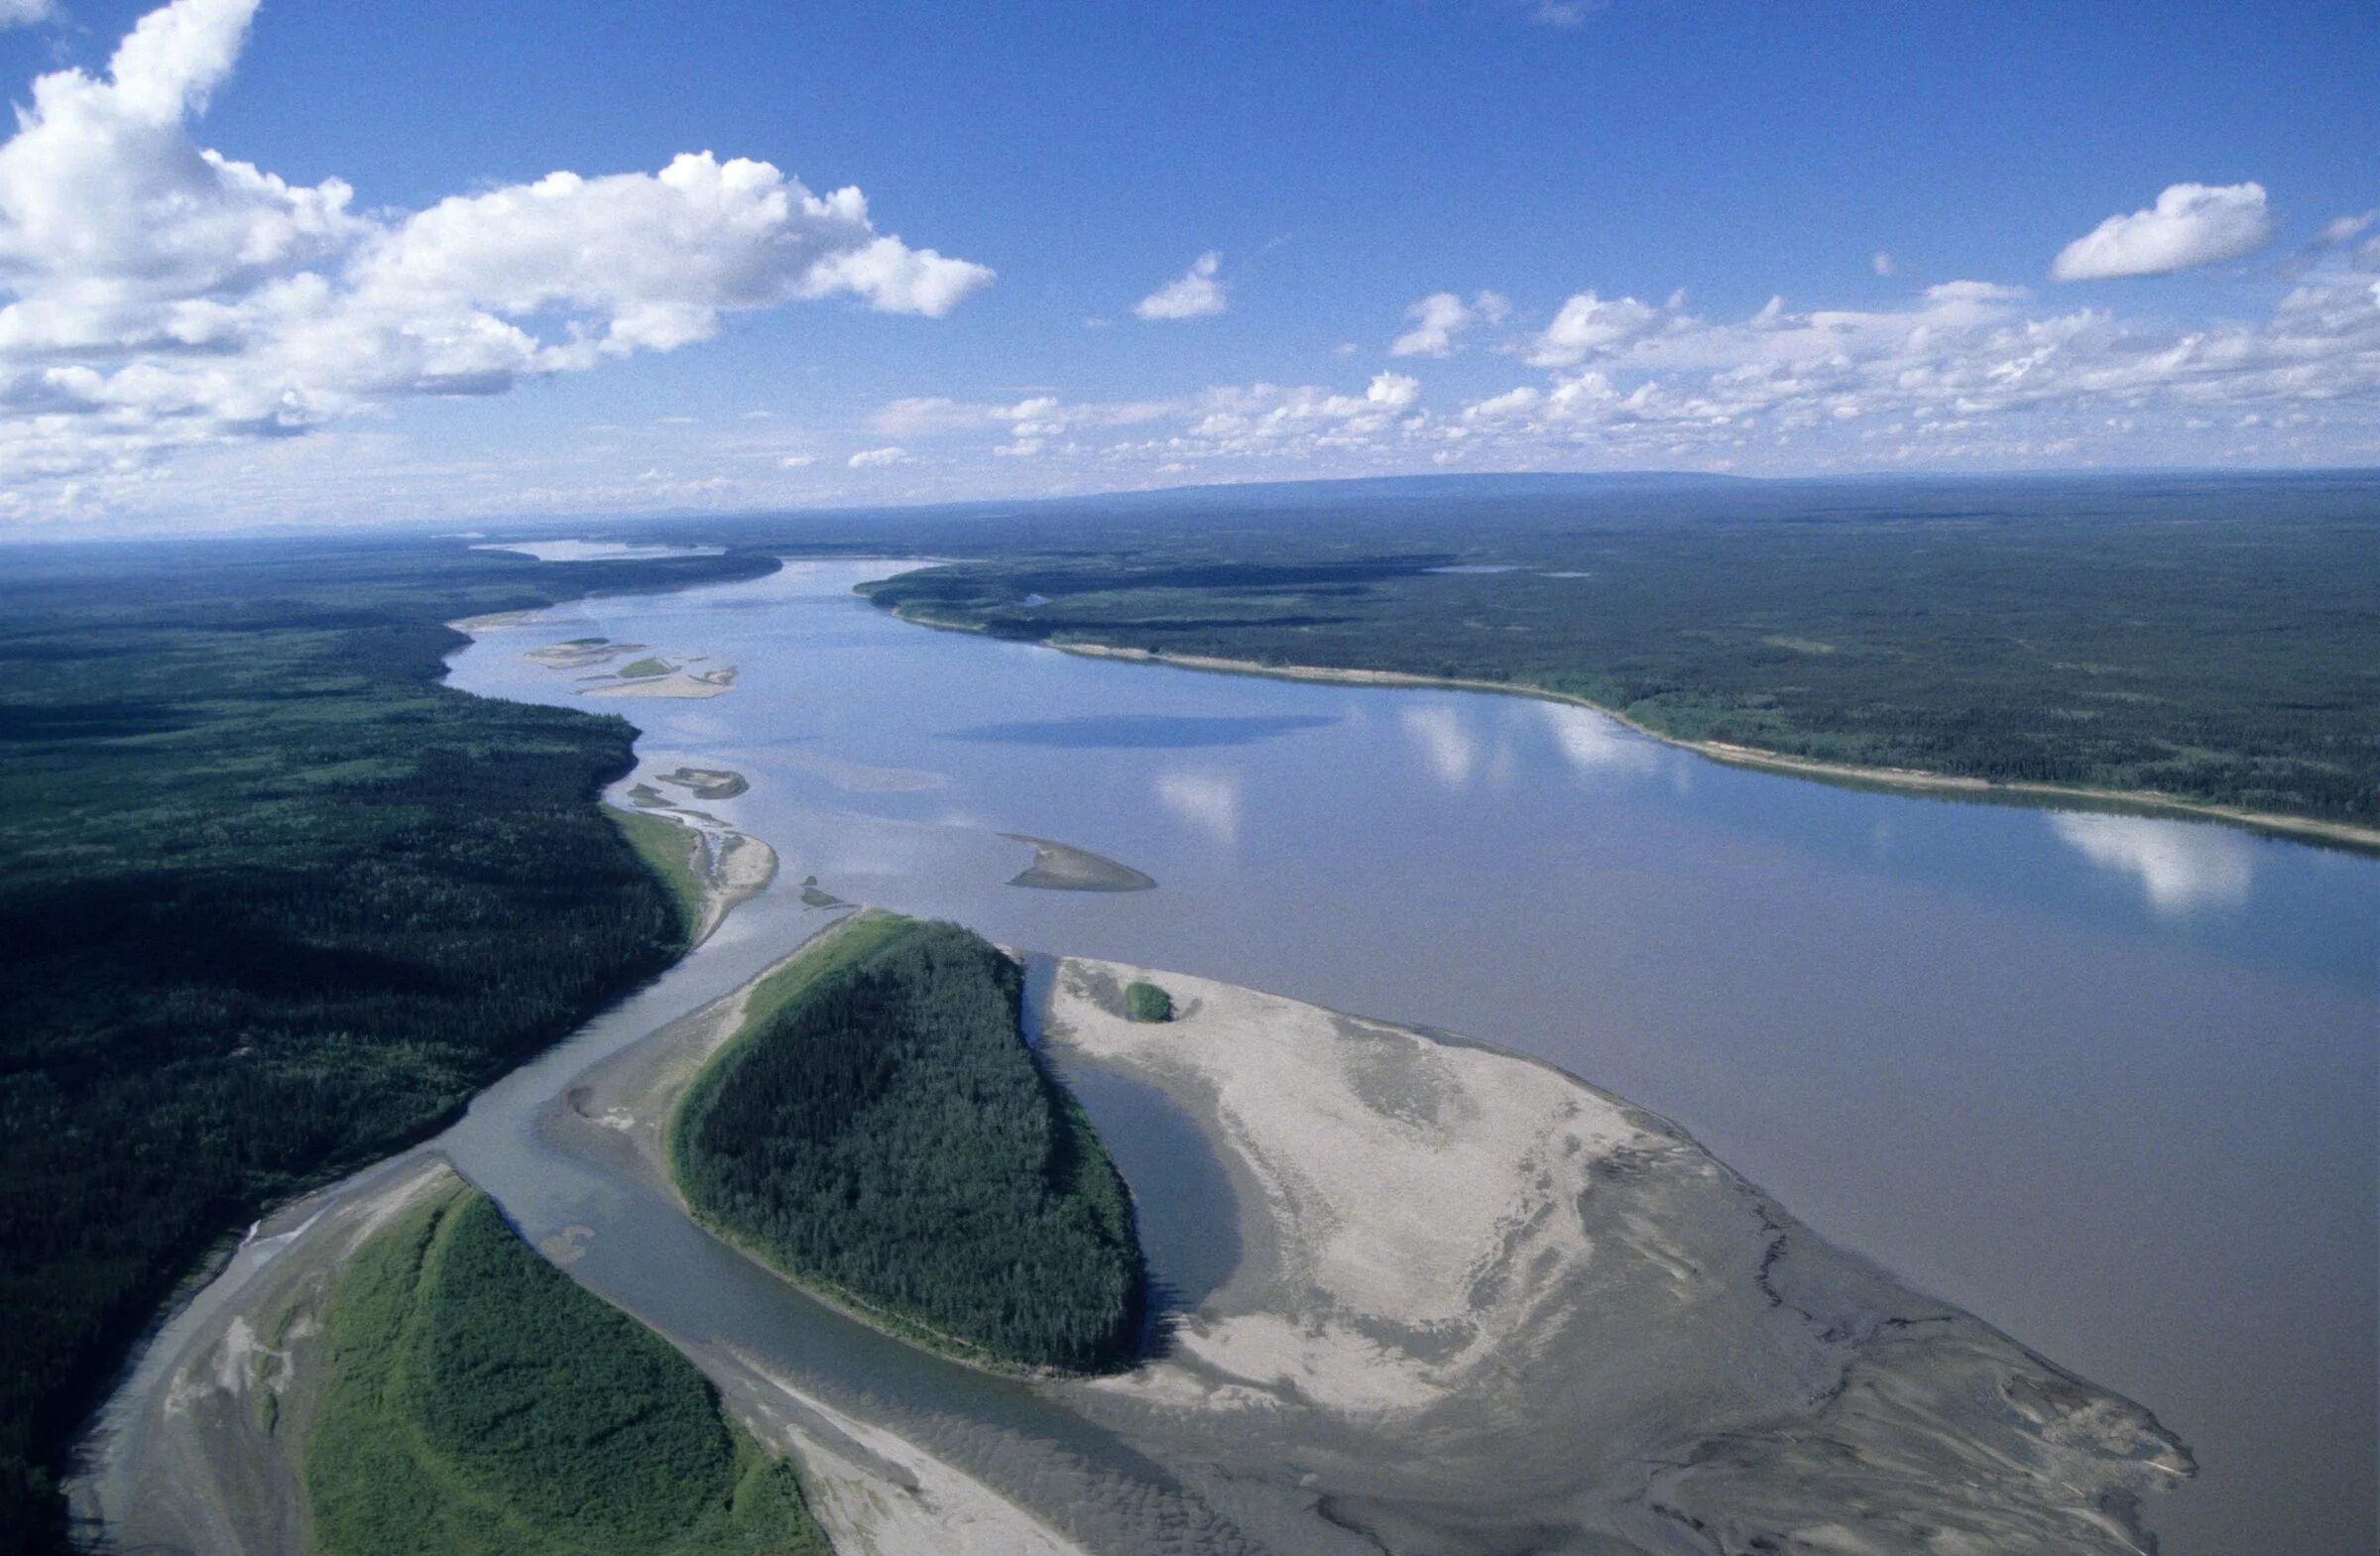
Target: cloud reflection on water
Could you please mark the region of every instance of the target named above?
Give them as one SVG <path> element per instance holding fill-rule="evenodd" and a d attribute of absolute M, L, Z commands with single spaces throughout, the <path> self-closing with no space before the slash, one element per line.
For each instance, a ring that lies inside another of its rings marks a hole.
<path fill-rule="evenodd" d="M 1159 802 L 1183 821 L 1205 832 L 1225 849 L 1235 848 L 1238 842 L 1241 801 L 1239 777 L 1224 773 L 1174 772 L 1159 775 L 1154 785 Z"/>
<path fill-rule="evenodd" d="M 2053 812 L 2046 817 L 2056 836 L 2101 870 L 2136 878 L 2151 908 L 2169 917 L 2204 908 L 2241 906 L 2249 897 L 2255 868 L 2255 843 L 2238 833 L 2208 824 L 2084 812 Z"/>

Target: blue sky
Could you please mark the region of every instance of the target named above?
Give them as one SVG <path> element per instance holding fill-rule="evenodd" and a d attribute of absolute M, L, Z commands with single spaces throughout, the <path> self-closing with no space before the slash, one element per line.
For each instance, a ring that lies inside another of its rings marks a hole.
<path fill-rule="evenodd" d="M 797 506 L 1439 469 L 1699 468 L 1799 475 L 1843 470 L 2380 463 L 2380 15 L 2368 5 L 1761 5 L 1704 0 L 1131 6 L 663 4 L 180 0 L 170 6 L 0 0 L 0 56 L 24 124 L 0 156 L 0 524 L 45 528 Z M 802 203 L 856 184 L 867 213 Z M 111 57 L 153 11 L 130 71 Z"/>

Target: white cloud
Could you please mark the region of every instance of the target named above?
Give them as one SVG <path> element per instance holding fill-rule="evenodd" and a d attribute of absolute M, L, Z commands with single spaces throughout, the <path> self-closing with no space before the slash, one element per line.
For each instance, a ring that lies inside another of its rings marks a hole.
<path fill-rule="evenodd" d="M 816 462 L 816 456 L 809 454 L 790 454 L 781 456 L 777 459 L 778 467 L 786 469 L 796 469 L 808 467 Z"/>
<path fill-rule="evenodd" d="M 2343 215 L 2326 223 L 2318 236 L 2317 242 L 2320 247 L 2343 247 L 2380 219 L 2380 210 L 2370 210 L 2357 214 Z"/>
<path fill-rule="evenodd" d="M 308 428 L 409 396 L 499 393 L 527 377 L 585 369 L 641 350 L 667 351 L 714 334 L 722 313 L 848 295 L 879 310 L 938 315 L 992 279 L 989 270 L 879 234 L 856 187 L 819 196 L 766 163 L 681 155 L 658 173 L 585 178 L 571 172 L 447 199 L 411 216 L 356 213 L 343 180 L 302 186 L 195 144 L 187 129 L 238 60 L 257 0 L 178 0 L 144 18 L 117 49 L 104 79 L 70 69 L 39 77 L 0 163 L 0 478 L 20 483 L 8 502 L 21 510 L 27 480 L 133 479 L 167 450 Z"/>
<path fill-rule="evenodd" d="M 2162 275 L 2244 256 L 2264 247 L 2274 234 L 2264 187 L 2255 181 L 2223 186 L 2178 183 L 2165 188 L 2152 207 L 2112 217 L 2057 254 L 2049 273 L 2059 282 Z"/>
<path fill-rule="evenodd" d="M 1451 354 L 1455 337 L 1479 322 L 1499 323 L 1509 312 L 1508 300 L 1493 292 L 1482 292 L 1468 304 L 1454 293 L 1436 293 L 1412 304 L 1406 311 L 1415 327 L 1397 338 L 1388 349 L 1392 357 L 1422 356 L 1442 358 Z"/>
<path fill-rule="evenodd" d="M 1144 320 L 1178 320 L 1220 314 L 1227 308 L 1226 285 L 1217 279 L 1221 255 L 1210 250 L 1200 256 L 1182 276 L 1155 291 L 1133 306 L 1135 315 Z"/>
<path fill-rule="evenodd" d="M 2225 406 L 2237 413 L 2277 411 L 2293 422 L 2323 415 L 2371 435 L 2380 377 L 2380 255 L 2358 251 L 2319 261 L 2260 322 L 2177 330 L 2131 324 L 2102 309 L 2040 313 L 2023 291 L 1972 280 L 1939 284 L 1898 309 L 1790 311 L 1779 299 L 1736 323 L 1694 315 L 1677 296 L 1662 303 L 1580 293 L 1527 347 L 1527 360 L 1553 370 L 1541 394 L 1527 386 L 1474 403 L 1430 433 L 1508 463 L 1572 449 L 1600 463 L 1657 461 L 1730 464 L 1788 448 L 1861 467 L 1967 459 L 2027 463 L 2072 459 L 2092 442 L 2122 443 L 2147 426 L 2177 438 L 2177 457 L 2204 458 L 2206 441 L 2178 431 L 2184 416 Z"/>
<path fill-rule="evenodd" d="M 1388 372 L 1383 372 L 1374 376 L 1368 387 L 1366 399 L 1370 404 L 1391 409 L 1401 409 L 1412 405 L 1418 398 L 1421 386 L 1419 381 L 1411 376 Z"/>
<path fill-rule="evenodd" d="M 1683 297 L 1673 297 L 1668 304 L 1655 306 L 1630 298 L 1604 299 L 1593 290 L 1570 297 L 1525 355 L 1532 366 L 1549 367 L 1574 365 L 1589 358 L 1612 352 L 1658 332 L 1682 309 Z"/>
<path fill-rule="evenodd" d="M 0 0 L 0 29 L 31 24 L 48 20 L 56 14 L 55 0 Z"/>
<path fill-rule="evenodd" d="M 1608 0 L 1533 0 L 1528 19 L 1537 25 L 1562 30 L 1573 30 L 1583 27 L 1588 17 L 1605 8 Z"/>
<path fill-rule="evenodd" d="M 2255 868 L 2255 845 L 2241 835 L 2213 825 L 2096 813 L 2053 812 L 2046 818 L 2057 837 L 2101 870 L 2134 878 L 2151 907 L 2168 917 L 2203 908 L 2240 906 L 2250 895 Z"/>
<path fill-rule="evenodd" d="M 1871 256 L 1871 269 L 1876 277 L 1889 278 L 1895 274 L 1897 267 L 1896 259 L 1889 251 L 1877 250 Z"/>
<path fill-rule="evenodd" d="M 911 457 L 904 448 L 896 446 L 887 446 L 853 453 L 847 461 L 847 467 L 856 470 L 889 467 L 908 462 Z"/>

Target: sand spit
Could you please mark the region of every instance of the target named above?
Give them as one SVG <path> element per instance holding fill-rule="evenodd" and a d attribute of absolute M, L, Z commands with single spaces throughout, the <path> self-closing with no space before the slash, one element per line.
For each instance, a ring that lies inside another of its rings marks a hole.
<path fill-rule="evenodd" d="M 544 614 L 541 610 L 491 613 L 444 623 L 448 628 L 474 638 L 494 632 L 537 624 Z"/>
<path fill-rule="evenodd" d="M 736 671 L 734 666 L 722 666 L 700 671 L 674 670 L 664 675 L 608 682 L 583 688 L 577 694 L 583 697 L 704 699 L 722 695 L 733 689 Z"/>
<path fill-rule="evenodd" d="M 607 663 L 632 653 L 642 652 L 646 646 L 596 638 L 565 641 L 527 652 L 523 657 L 548 668 L 564 670 L 586 668 Z"/>
<path fill-rule="evenodd" d="M 825 1404 L 746 1356 L 730 1356 L 750 1380 L 723 1379 L 723 1389 L 741 1421 L 772 1449 L 796 1461 L 809 1505 L 840 1556 L 932 1556 L 962 1552 L 969 1556 L 1092 1556 L 1085 1548 L 1069 1540 L 987 1485 L 891 1431 L 864 1423 Z"/>
<path fill-rule="evenodd" d="M 1012 886 L 1040 890 L 1115 893 L 1153 890 L 1158 884 L 1153 878 L 1137 870 L 1078 847 L 1021 834 L 1002 833 L 1003 837 L 1032 846 L 1036 852 L 1033 864 L 1007 883 Z"/>
<path fill-rule="evenodd" d="M 106 1428 L 112 1435 L 100 1471 L 69 1486 L 75 1515 L 105 1529 L 110 1549 L 243 1553 L 247 1556 L 309 1556 L 302 1525 L 301 1455 L 318 1401 L 322 1360 L 322 1309 L 342 1265 L 362 1242 L 407 1206 L 457 1181 L 442 1158 L 416 1150 L 277 1213 L 253 1231 L 225 1279 L 208 1287 L 208 1310 L 185 1315 L 161 1338 L 151 1363 L 165 1370 L 156 1386 L 119 1393 Z"/>
<path fill-rule="evenodd" d="M 693 866 L 705 889 L 703 909 L 693 937 L 696 944 L 707 938 L 734 908 L 770 887 L 777 870 L 777 858 L 770 844 L 738 830 L 709 812 L 675 804 L 651 782 L 631 781 L 623 797 L 639 811 L 660 814 L 692 831 L 701 845 Z M 655 780 L 688 789 L 703 798 L 727 798 L 742 793 L 750 786 L 742 775 L 728 770 L 681 769 Z"/>
<path fill-rule="evenodd" d="M 1204 980 L 1069 959 L 1060 966 L 1044 1030 L 1052 1054 L 1157 1085 L 1201 1125 L 1235 1182 L 1244 1258 L 1230 1282 L 1178 1322 L 1169 1353 L 1128 1377 L 1068 1386 L 1069 1399 L 1172 1464 L 1211 1464 L 1201 1489 L 1242 1527 L 1282 1549 L 1412 1552 L 1747 1552 L 2137 1553 L 2136 1498 L 2190 1474 L 2189 1454 L 2145 1411 L 2066 1374 L 1985 1325 L 1826 1245 L 1666 1122 L 1531 1060 Z M 1174 995 L 1177 1020 L 1144 1025 L 1121 1018 L 1122 985 L 1144 976 Z"/>
<path fill-rule="evenodd" d="M 704 800 L 722 800 L 737 797 L 749 789 L 749 781 L 744 776 L 731 770 L 701 769 L 680 766 L 676 771 L 658 778 L 656 781 L 684 788 L 696 798 Z"/>

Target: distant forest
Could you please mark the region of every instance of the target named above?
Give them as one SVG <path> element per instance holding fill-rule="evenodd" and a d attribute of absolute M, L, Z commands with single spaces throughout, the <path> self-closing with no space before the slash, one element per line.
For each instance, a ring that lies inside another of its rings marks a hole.
<path fill-rule="evenodd" d="M 1142 1262 L 1123 1182 L 1079 1107 L 1020 1038 L 1021 970 L 999 950 L 959 927 L 885 917 L 848 926 L 850 940 L 719 1055 L 690 1088 L 671 1130 L 672 1171 L 695 1212 L 798 1278 L 819 1282 L 925 1338 L 1024 1365 L 1093 1372 L 1130 1359 L 1144 1302 Z"/>
<path fill-rule="evenodd" d="M 2380 476 L 2150 476 L 1768 482 L 1625 480 L 1405 481 L 1158 494 L 984 512 L 921 513 L 880 521 L 878 538 L 959 560 L 875 585 L 874 599 L 912 617 L 1028 641 L 1097 644 L 1285 665 L 1385 669 L 1573 694 L 1677 738 L 1729 742 L 1822 761 L 1984 778 L 2121 789 L 2367 826 L 2380 825 Z M 720 534 L 768 533 L 759 519 Z"/>
<path fill-rule="evenodd" d="M 447 541 L 312 541 L 27 547 L 0 557 L 0 1552 L 60 1548 L 65 1531 L 53 1480 L 67 1439 L 132 1341 L 205 1250 L 280 1198 L 428 1131 L 486 1083 L 674 958 L 685 940 L 676 905 L 594 802 L 603 784 L 630 768 L 633 730 L 623 719 L 482 699 L 438 686 L 442 656 L 463 641 L 443 620 L 543 604 L 593 588 L 657 587 L 768 571 L 765 556 L 547 566 Z"/>

